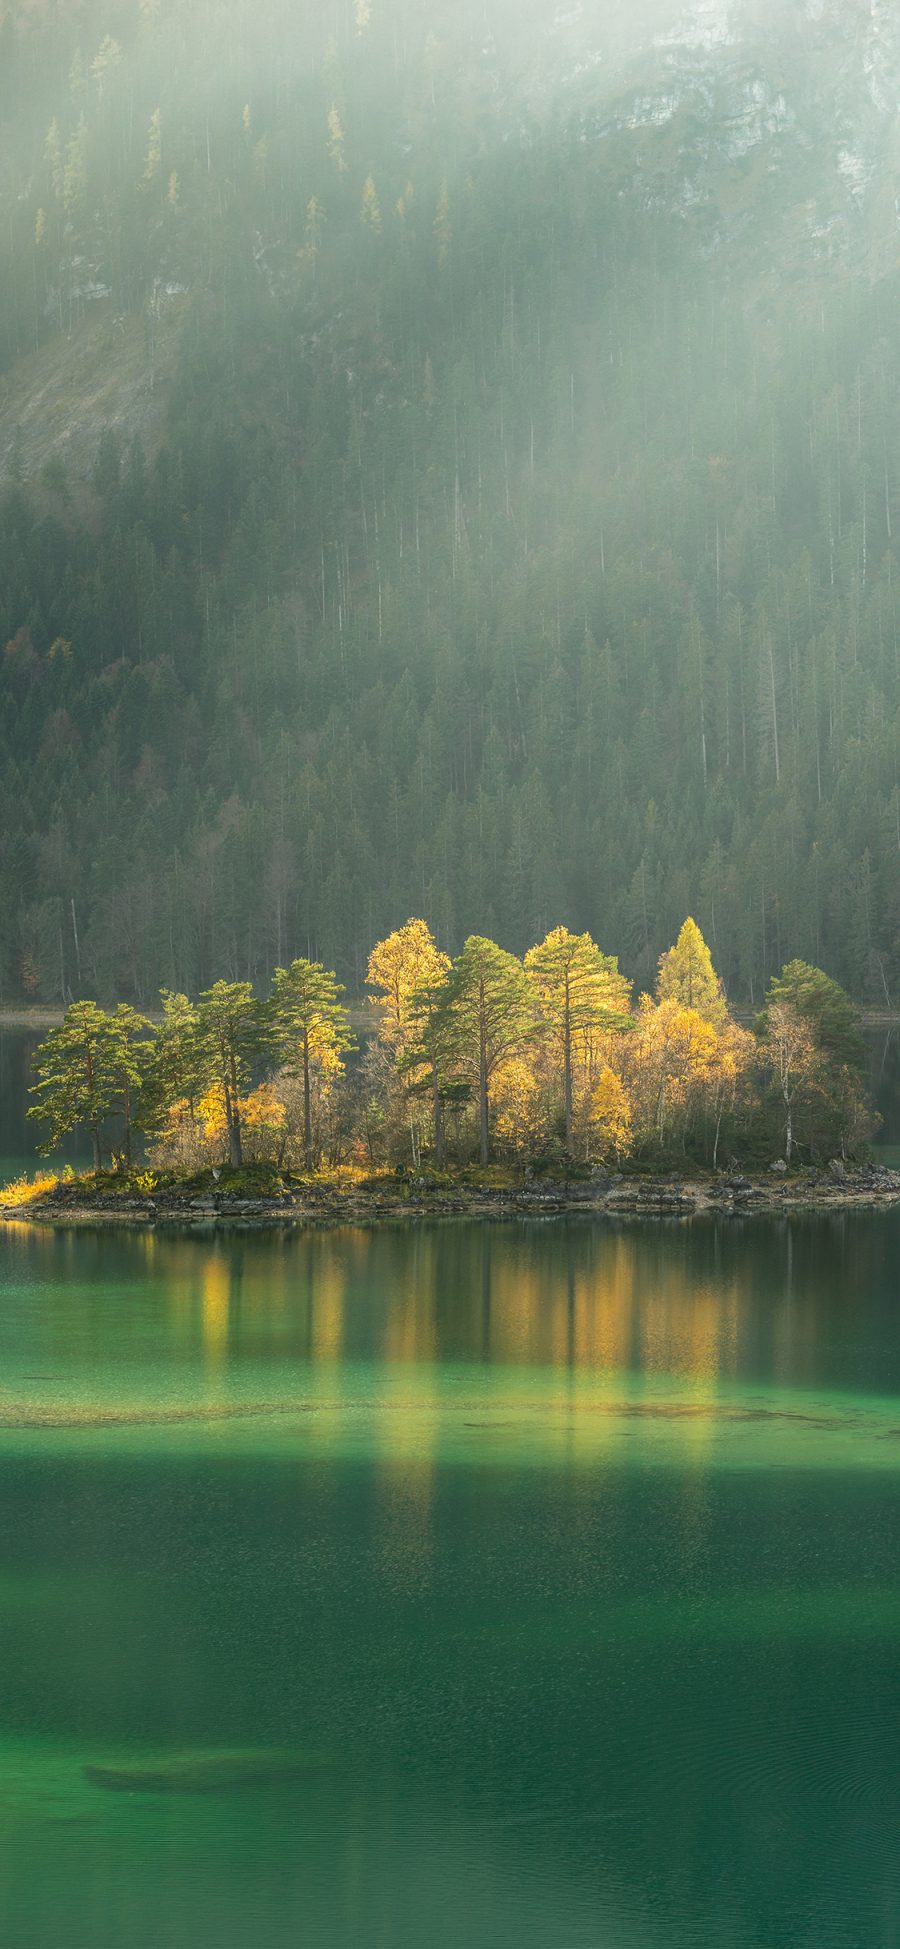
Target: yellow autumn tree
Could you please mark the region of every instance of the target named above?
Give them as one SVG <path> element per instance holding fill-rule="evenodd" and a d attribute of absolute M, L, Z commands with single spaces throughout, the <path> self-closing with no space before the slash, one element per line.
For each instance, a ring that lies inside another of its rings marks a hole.
<path fill-rule="evenodd" d="M 147 154 L 144 171 L 144 182 L 151 183 L 159 172 L 162 160 L 161 111 L 158 106 L 150 120 Z"/>
<path fill-rule="evenodd" d="M 171 1103 L 151 1154 L 151 1161 L 156 1167 L 188 1172 L 226 1163 L 228 1158 L 228 1127 L 224 1089 L 220 1083 L 214 1083 L 193 1105 L 186 1097 Z M 278 1156 L 280 1136 L 286 1125 L 287 1111 L 273 1082 L 265 1082 L 239 1099 L 244 1159 L 248 1162 L 276 1162 Z"/>
<path fill-rule="evenodd" d="M 107 34 L 102 41 L 99 49 L 91 65 L 91 72 L 97 87 L 98 95 L 102 98 L 105 86 L 111 73 L 119 66 L 122 58 L 122 50 L 120 44 L 112 37 Z"/>
<path fill-rule="evenodd" d="M 63 181 L 63 203 L 67 215 L 72 215 L 80 205 L 86 193 L 88 180 L 88 129 L 86 119 L 82 113 L 76 129 L 67 147 Z"/>
<path fill-rule="evenodd" d="M 328 154 L 338 173 L 343 174 L 347 167 L 344 149 L 345 138 L 341 118 L 336 106 L 332 105 L 327 115 L 328 141 Z"/>
<path fill-rule="evenodd" d="M 526 954 L 524 965 L 536 989 L 542 1017 L 548 1031 L 546 1047 L 555 1057 L 562 1097 L 566 1147 L 572 1150 L 576 1094 L 589 1088 L 594 1053 L 598 1040 L 629 1025 L 630 984 L 619 972 L 616 960 L 603 954 L 589 934 L 573 935 L 566 927 L 557 927 Z"/>
<path fill-rule="evenodd" d="M 437 245 L 438 262 L 441 267 L 445 266 L 449 259 L 452 235 L 449 190 L 446 177 L 442 184 L 434 222 L 434 232 Z"/>
<path fill-rule="evenodd" d="M 633 1140 L 633 1121 L 630 1101 L 622 1081 L 608 1065 L 602 1069 L 590 1099 L 589 1127 L 592 1151 L 603 1161 L 614 1159 L 617 1163 L 629 1154 Z"/>
<path fill-rule="evenodd" d="M 374 990 L 371 1004 L 376 1014 L 376 1036 L 388 1057 L 385 1090 L 393 1093 L 400 1110 L 404 1130 L 408 1129 L 414 1161 L 421 1146 L 424 1116 L 429 1115 L 438 1168 L 443 1167 L 443 1137 L 438 1067 L 428 1048 L 428 1021 L 433 999 L 450 970 L 450 959 L 438 949 L 425 920 L 413 918 L 376 945 L 369 957 L 365 984 Z"/>
<path fill-rule="evenodd" d="M 687 1009 L 695 1011 L 708 1022 L 720 1027 L 727 1017 L 727 1007 L 721 982 L 713 966 L 710 951 L 699 928 L 693 919 L 688 917 L 683 924 L 676 944 L 661 956 L 657 986 L 657 997 L 660 1002 L 674 1000 Z"/>
<path fill-rule="evenodd" d="M 739 1108 L 749 1109 L 757 1048 L 753 1035 L 728 1018 L 716 1033 L 716 1045 L 711 1071 L 712 1096 L 710 1106 L 713 1135 L 711 1161 L 713 1170 L 718 1169 L 720 1140 L 725 1117 L 736 1118 Z"/>
<path fill-rule="evenodd" d="M 382 216 L 378 197 L 373 177 L 370 172 L 366 179 L 363 188 L 360 215 L 360 221 L 377 235 L 382 231 Z"/>
<path fill-rule="evenodd" d="M 517 1153 L 534 1148 L 544 1133 L 539 1130 L 539 1087 L 533 1064 L 521 1056 L 514 1056 L 503 1062 L 496 1071 L 493 1082 L 494 1136 L 501 1148 Z"/>
<path fill-rule="evenodd" d="M 303 255 L 315 268 L 319 253 L 325 217 L 323 208 L 315 194 L 307 200 Z"/>
<path fill-rule="evenodd" d="M 775 1094 L 780 1102 L 785 1141 L 784 1156 L 789 1167 L 792 1162 L 798 1106 L 823 1091 L 823 1067 L 822 1058 L 809 1022 L 791 1002 L 775 1001 L 766 1010 L 765 1034 L 761 1046 L 764 1057 L 770 1065 Z"/>
<path fill-rule="evenodd" d="M 717 1040 L 716 1030 L 694 1009 L 687 1008 L 674 998 L 663 999 L 657 1006 L 650 997 L 643 996 L 638 1011 L 637 1030 L 628 1050 L 629 1076 L 638 1130 L 645 1137 L 654 1138 L 661 1145 L 675 1138 L 683 1142 L 691 1113 L 709 1086 L 713 1072 Z"/>
<path fill-rule="evenodd" d="M 62 197 L 64 186 L 64 172 L 61 140 L 58 121 L 54 118 L 48 130 L 44 145 L 44 154 L 49 168 L 51 184 L 55 196 Z"/>

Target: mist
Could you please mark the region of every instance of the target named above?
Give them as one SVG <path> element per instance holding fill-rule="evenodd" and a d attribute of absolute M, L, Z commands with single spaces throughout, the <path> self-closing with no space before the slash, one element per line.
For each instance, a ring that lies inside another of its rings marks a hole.
<path fill-rule="evenodd" d="M 291 952 L 316 952 L 358 990 L 373 939 L 418 911 L 451 952 L 475 928 L 522 950 L 555 920 L 597 932 L 643 982 L 690 910 L 714 939 L 730 989 L 753 1003 L 788 953 L 826 962 L 858 994 L 884 998 L 900 984 L 895 586 L 900 378 L 892 328 L 898 242 L 889 163 L 900 60 L 895 24 L 880 5 L 551 7 L 333 0 L 317 8 L 120 4 L 3 9 L 0 84 L 4 164 L 0 234 L 0 463 L 4 470 L 0 628 L 7 696 L 0 868 L 7 897 L 4 989 L 51 997 L 81 986 L 144 999 L 164 983 L 191 991 L 222 969 L 260 981 Z"/>

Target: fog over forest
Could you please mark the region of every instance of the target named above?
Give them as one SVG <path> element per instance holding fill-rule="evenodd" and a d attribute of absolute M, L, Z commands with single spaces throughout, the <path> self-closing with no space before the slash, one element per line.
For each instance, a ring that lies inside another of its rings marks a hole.
<path fill-rule="evenodd" d="M 900 664 L 894 563 L 900 532 L 900 23 L 884 0 L 617 5 L 465 0 L 255 0 L 6 0 L 0 13 L 0 848 L 2 999 L 153 999 L 161 984 L 194 992 L 220 975 L 262 983 L 293 954 L 324 959 L 358 995 L 372 942 L 418 913 L 450 954 L 474 931 L 520 953 L 557 923 L 588 930 L 644 986 L 689 911 L 702 927 L 733 1000 L 758 1003 L 771 974 L 794 954 L 824 967 L 863 1001 L 893 1007 L 900 993 Z"/>

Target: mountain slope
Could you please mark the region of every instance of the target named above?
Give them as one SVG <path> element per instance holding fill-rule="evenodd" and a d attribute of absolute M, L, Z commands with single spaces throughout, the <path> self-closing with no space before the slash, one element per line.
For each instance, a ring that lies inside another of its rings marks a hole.
<path fill-rule="evenodd" d="M 0 445 L 9 485 L 0 514 L 0 644 L 6 644 L 0 781 L 4 991 L 149 993 L 160 981 L 193 988 L 221 973 L 262 977 L 277 959 L 313 948 L 358 983 L 371 940 L 415 909 L 426 914 L 450 948 L 473 928 L 521 948 L 556 919 L 591 928 L 644 981 L 689 907 L 710 935 L 732 991 L 757 996 L 770 970 L 798 951 L 880 1000 L 900 988 L 899 671 L 893 556 L 900 515 L 900 367 L 892 327 L 897 288 L 897 31 L 879 6 L 840 10 L 798 5 L 778 27 L 712 4 L 658 17 L 643 49 L 598 42 L 587 8 L 515 32 L 516 13 L 447 10 L 430 36 L 417 9 L 336 9 L 313 50 L 288 9 L 270 8 L 273 61 L 241 6 L 196 15 L 124 5 L 54 20 L 53 59 L 27 14 L 7 11 L 7 154 L 7 259 L 0 291 Z M 207 49 L 229 49 L 213 82 Z"/>

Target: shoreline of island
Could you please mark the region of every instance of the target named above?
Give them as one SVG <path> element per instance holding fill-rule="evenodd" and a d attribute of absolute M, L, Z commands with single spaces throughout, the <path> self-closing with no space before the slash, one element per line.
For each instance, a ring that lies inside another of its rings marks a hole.
<path fill-rule="evenodd" d="M 63 1181 L 43 1196 L 0 1208 L 2 1223 L 61 1229 L 167 1230 L 199 1235 L 225 1231 L 302 1231 L 344 1225 L 374 1227 L 417 1219 L 499 1219 L 585 1216 L 610 1219 L 781 1216 L 790 1217 L 900 1206 L 900 1171 L 876 1164 L 855 1166 L 833 1161 L 827 1168 L 780 1175 L 703 1174 L 552 1176 L 523 1175 L 521 1182 L 433 1181 L 425 1177 L 387 1180 L 361 1185 L 302 1184 L 267 1190 L 169 1185 L 145 1192 L 133 1186 L 89 1188 L 77 1180 Z"/>

